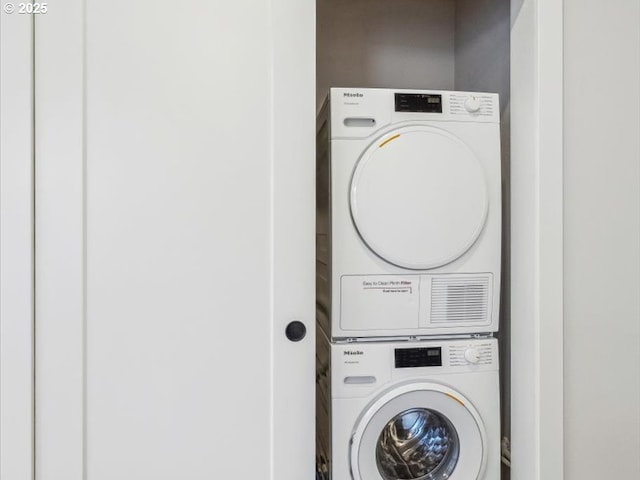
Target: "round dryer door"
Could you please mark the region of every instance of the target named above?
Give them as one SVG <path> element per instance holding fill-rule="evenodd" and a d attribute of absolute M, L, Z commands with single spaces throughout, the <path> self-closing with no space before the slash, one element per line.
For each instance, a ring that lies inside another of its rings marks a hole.
<path fill-rule="evenodd" d="M 441 129 L 425 126 L 408 126 L 389 133 L 375 141 L 363 154 L 357 164 L 352 177 L 350 197 L 352 218 L 362 240 L 375 254 L 391 264 L 408 269 L 429 269 L 449 263 L 459 257 L 471 247 L 482 231 L 488 211 L 488 192 L 482 166 L 472 151 L 460 139 Z"/>
<path fill-rule="evenodd" d="M 486 464 L 486 435 L 482 421 L 476 410 L 463 396 L 447 387 L 435 384 L 422 383 L 407 385 L 394 389 L 381 397 L 371 405 L 361 418 L 353 436 L 350 455 L 351 469 L 354 480 L 465 480 L 481 478 Z"/>

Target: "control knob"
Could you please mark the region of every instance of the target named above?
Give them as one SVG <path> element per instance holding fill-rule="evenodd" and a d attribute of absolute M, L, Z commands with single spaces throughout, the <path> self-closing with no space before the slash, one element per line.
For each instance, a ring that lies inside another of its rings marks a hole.
<path fill-rule="evenodd" d="M 465 105 L 466 110 L 470 113 L 477 113 L 480 109 L 480 101 L 478 97 L 473 96 L 469 96 L 466 100 L 464 105 Z"/>
<path fill-rule="evenodd" d="M 480 358 L 480 353 L 478 349 L 474 347 L 470 347 L 466 349 L 464 353 L 464 357 L 467 362 L 471 364 L 476 364 L 479 362 Z"/>

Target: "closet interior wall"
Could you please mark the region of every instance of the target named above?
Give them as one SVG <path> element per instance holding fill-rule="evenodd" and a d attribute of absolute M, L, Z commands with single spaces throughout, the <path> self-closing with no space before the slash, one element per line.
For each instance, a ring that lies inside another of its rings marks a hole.
<path fill-rule="evenodd" d="M 510 181 L 510 0 L 349 0 L 317 0 L 316 105 L 319 111 L 329 87 L 363 87 L 433 89 L 491 92 L 500 94 L 501 113 L 503 193 L 503 259 L 500 334 L 501 355 L 502 421 L 504 435 L 509 437 L 510 429 L 510 254 L 509 250 L 510 240 Z M 506 469 L 502 478 L 509 478 Z"/>
<path fill-rule="evenodd" d="M 330 87 L 406 88 L 452 89 L 455 81 L 454 40 L 455 18 L 455 2 L 451 0 L 348 0 L 317 0 L 317 34 L 316 87 L 318 111 Z"/>

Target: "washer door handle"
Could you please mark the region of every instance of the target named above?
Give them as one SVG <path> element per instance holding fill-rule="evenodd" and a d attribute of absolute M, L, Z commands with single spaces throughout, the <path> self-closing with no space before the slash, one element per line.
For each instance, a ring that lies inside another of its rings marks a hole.
<path fill-rule="evenodd" d="M 298 342 L 302 340 L 306 336 L 307 330 L 305 325 L 301 321 L 295 320 L 288 324 L 285 330 L 285 333 L 288 339 L 293 342 Z"/>

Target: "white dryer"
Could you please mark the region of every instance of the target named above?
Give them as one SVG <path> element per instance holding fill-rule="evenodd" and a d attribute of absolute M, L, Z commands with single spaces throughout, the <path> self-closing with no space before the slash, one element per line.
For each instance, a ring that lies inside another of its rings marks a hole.
<path fill-rule="evenodd" d="M 498 331 L 501 245 L 501 178 L 499 104 L 497 94 L 460 92 L 337 88 L 331 90 L 318 118 L 317 139 L 317 286 L 318 320 L 334 339 L 348 338 L 441 335 Z"/>
<path fill-rule="evenodd" d="M 338 480 L 500 480 L 500 445 L 498 360 L 497 341 L 492 338 L 439 341 L 427 340 L 416 342 L 372 342 L 331 344 L 322 333 L 318 336 L 317 415 L 317 478 Z"/>

